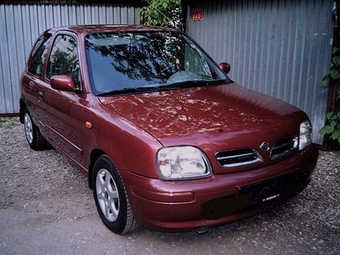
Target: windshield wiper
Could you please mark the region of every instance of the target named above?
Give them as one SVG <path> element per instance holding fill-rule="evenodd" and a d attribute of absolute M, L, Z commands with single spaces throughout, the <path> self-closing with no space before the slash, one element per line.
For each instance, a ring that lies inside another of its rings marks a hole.
<path fill-rule="evenodd" d="M 189 80 L 187 81 L 183 81 L 172 83 L 173 84 L 167 86 L 171 87 L 169 86 L 176 86 L 182 88 L 187 88 L 199 86 L 205 86 L 209 84 L 209 81 L 203 80 Z"/>
<path fill-rule="evenodd" d="M 173 83 L 172 84 L 173 86 L 177 86 L 181 88 L 187 88 L 198 87 L 209 86 L 213 86 L 223 84 L 227 84 L 233 82 L 229 79 L 227 80 L 193 80 L 181 81 Z"/>
<path fill-rule="evenodd" d="M 171 85 L 162 86 L 156 85 L 158 86 L 149 86 L 133 88 L 126 88 L 119 90 L 114 90 L 101 93 L 98 93 L 97 96 L 103 96 L 129 94 L 142 93 L 157 92 L 162 91 L 179 89 L 181 87 L 175 86 L 174 87 L 172 83 Z"/>
<path fill-rule="evenodd" d="M 114 90 L 101 93 L 98 93 L 97 96 L 101 96 L 116 95 L 125 94 L 142 93 L 156 91 L 153 87 L 149 88 L 137 87 L 139 88 L 126 88 L 118 90 Z"/>

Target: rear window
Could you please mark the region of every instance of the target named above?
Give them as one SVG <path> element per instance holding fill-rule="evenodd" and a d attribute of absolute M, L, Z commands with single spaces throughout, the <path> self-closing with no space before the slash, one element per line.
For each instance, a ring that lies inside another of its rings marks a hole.
<path fill-rule="evenodd" d="M 28 67 L 28 71 L 32 74 L 39 76 L 41 75 L 44 63 L 48 49 L 49 41 L 50 43 L 51 34 L 44 34 L 38 39 L 33 48 L 29 59 Z"/>

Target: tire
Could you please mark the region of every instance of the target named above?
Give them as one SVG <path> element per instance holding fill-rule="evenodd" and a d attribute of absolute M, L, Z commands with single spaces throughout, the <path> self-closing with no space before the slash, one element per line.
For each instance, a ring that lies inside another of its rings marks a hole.
<path fill-rule="evenodd" d="M 29 112 L 27 108 L 26 108 L 24 112 L 24 128 L 26 140 L 28 143 L 31 149 L 38 151 L 43 150 L 51 148 L 49 144 L 46 140 L 41 134 L 39 130 L 36 125 L 35 125 Z"/>
<path fill-rule="evenodd" d="M 117 168 L 110 158 L 106 155 L 101 155 L 95 163 L 93 171 L 92 180 L 93 194 L 97 209 L 101 219 L 106 227 L 113 232 L 117 234 L 125 234 L 134 230 L 138 227 L 137 223 L 135 221 L 130 205 L 125 188 L 122 178 Z"/>

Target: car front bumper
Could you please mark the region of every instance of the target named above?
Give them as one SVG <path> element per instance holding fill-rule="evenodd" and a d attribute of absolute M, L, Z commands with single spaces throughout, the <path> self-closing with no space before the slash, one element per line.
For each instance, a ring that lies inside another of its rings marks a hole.
<path fill-rule="evenodd" d="M 134 216 L 139 224 L 150 229 L 170 231 L 187 231 L 192 229 L 219 225 L 249 217 L 280 205 L 303 190 L 309 183 L 318 158 L 318 152 L 313 144 L 305 150 L 289 158 L 275 164 L 253 170 L 228 174 L 213 175 L 206 179 L 168 182 L 157 179 L 151 179 L 135 175 L 129 172 L 122 172 L 124 182 L 129 184 L 127 190 Z"/>

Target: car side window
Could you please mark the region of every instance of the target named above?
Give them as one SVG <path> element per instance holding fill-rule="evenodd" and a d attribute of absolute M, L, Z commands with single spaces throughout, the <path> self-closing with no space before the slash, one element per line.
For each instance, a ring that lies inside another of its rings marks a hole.
<path fill-rule="evenodd" d="M 69 75 L 73 76 L 75 82 L 79 87 L 79 61 L 78 56 L 77 43 L 75 38 L 69 35 L 63 35 L 58 35 L 55 40 L 49 57 L 47 69 L 46 73 L 46 77 L 49 81 L 53 75 Z"/>
<path fill-rule="evenodd" d="M 39 76 L 41 75 L 45 59 L 48 49 L 49 41 L 50 43 L 51 34 L 44 34 L 38 39 L 33 48 L 29 59 L 28 66 L 28 70 L 31 74 Z"/>

